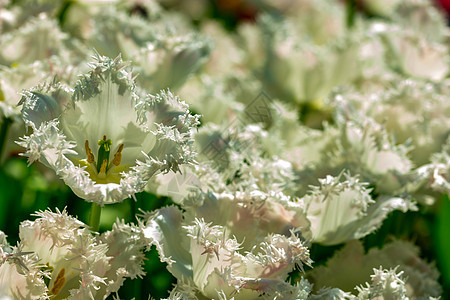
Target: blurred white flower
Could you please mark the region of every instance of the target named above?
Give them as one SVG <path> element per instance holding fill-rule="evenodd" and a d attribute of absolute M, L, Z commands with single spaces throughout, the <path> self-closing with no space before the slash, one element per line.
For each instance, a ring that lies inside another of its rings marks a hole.
<path fill-rule="evenodd" d="M 396 58 L 397 62 L 390 61 L 388 62 L 394 64 L 398 63 L 398 65 L 393 65 L 393 68 L 399 67 L 404 72 L 408 75 L 421 78 L 429 79 L 435 81 L 439 81 L 448 76 L 449 71 L 448 64 L 449 58 L 447 48 L 443 45 L 437 44 L 433 44 L 423 39 L 414 36 L 402 35 L 399 31 L 390 36 L 389 44 L 389 48 L 392 52 L 389 54 Z"/>
<path fill-rule="evenodd" d="M 39 81 L 49 77 L 49 73 L 45 69 L 45 64 L 37 61 L 31 65 L 21 64 L 13 68 L 0 67 L 0 107 L 1 125 L 3 129 L 7 128 L 7 137 L 3 146 L 1 161 L 6 158 L 12 153 L 19 153 L 21 149 L 14 141 L 25 134 L 25 127 L 18 104 L 21 97 L 20 93 L 23 89 L 27 89 L 36 85 Z"/>
<path fill-rule="evenodd" d="M 86 57 L 85 53 L 87 52 L 80 42 L 74 39 L 69 38 L 69 36 L 61 31 L 56 21 L 43 15 L 30 20 L 24 25 L 1 36 L 0 41 L 0 63 L 7 66 L 16 66 L 20 64 L 31 64 L 38 60 L 42 60 L 47 59 L 54 55 L 58 55 L 62 59 L 69 64 Z"/>
<path fill-rule="evenodd" d="M 142 225 L 143 231 L 150 244 L 156 244 L 161 260 L 168 263 L 168 269 L 179 281 L 174 293 L 184 294 L 185 286 L 189 286 L 191 295 L 200 294 L 210 299 L 225 299 L 230 296 L 236 299 L 257 299 L 262 296 L 271 299 L 277 296 L 286 299 L 293 299 L 299 294 L 296 288 L 285 282 L 288 273 L 297 265 L 310 264 L 309 253 L 303 242 L 291 231 L 289 235 L 271 234 L 261 235 L 261 240 L 251 243 L 251 236 L 247 236 L 245 241 L 249 246 L 243 247 L 227 226 L 207 223 L 202 219 L 184 219 L 181 211 L 174 207 L 166 207 L 146 216 Z"/>
<path fill-rule="evenodd" d="M 417 177 L 417 182 L 415 182 L 416 186 L 424 186 L 438 192 L 450 194 L 450 136 L 447 140 L 446 144 L 442 147 L 442 151 L 434 154 L 431 158 L 431 162 L 415 170 Z"/>
<path fill-rule="evenodd" d="M 205 37 L 187 30 L 191 26 L 183 20 L 174 20 L 170 17 L 163 18 L 157 17 L 147 18 L 131 15 L 115 6 L 103 6 L 91 21 L 92 27 L 87 38 L 87 45 L 94 48 L 102 55 L 113 57 L 121 54 L 125 60 L 129 61 L 139 74 L 136 80 L 147 92 L 155 93 L 162 89 L 170 88 L 173 92 L 181 87 L 191 74 L 197 72 L 207 59 L 211 50 L 210 40 Z M 178 21 L 181 25 L 175 24 Z"/>
<path fill-rule="evenodd" d="M 168 30 L 167 32 L 157 33 L 154 38 L 138 50 L 132 57 L 133 65 L 139 73 L 137 81 L 150 92 L 154 92 L 168 88 L 175 91 L 181 88 L 190 75 L 199 70 L 199 69 L 207 59 L 211 50 L 210 41 L 203 37 L 197 34 L 192 34 L 176 35 Z"/>
<path fill-rule="evenodd" d="M 379 124 L 385 128 L 388 133 L 394 137 L 397 143 L 409 143 L 413 148 L 407 153 L 415 167 L 428 163 L 432 154 L 440 151 L 442 146 L 450 132 L 450 102 L 448 98 L 449 85 L 447 81 L 437 84 L 410 79 L 405 80 L 394 80 L 387 82 L 388 88 L 367 94 L 356 91 L 343 92 L 335 97 L 338 117 L 343 120 L 347 118 L 359 120 L 372 118 Z"/>
<path fill-rule="evenodd" d="M 44 90 L 37 88 L 24 93 L 24 112 L 27 123 L 33 128 L 33 133 L 22 138 L 19 144 L 26 148 L 25 155 L 31 163 L 38 160 L 53 169 L 78 196 L 88 201 L 102 204 L 118 202 L 143 190 L 149 179 L 158 171 L 177 171 L 180 164 L 188 163 L 192 160 L 191 141 L 191 134 L 198 118 L 189 114 L 188 107 L 170 92 L 163 91 L 156 96 L 148 95 L 140 98 L 136 93 L 131 74 L 125 70 L 126 65 L 119 57 L 114 60 L 96 55 L 96 61 L 91 64 L 92 70 L 89 74 L 83 75 L 74 89 L 57 85 Z M 31 113 L 48 102 L 67 103 L 71 97 L 73 102 L 64 108 L 60 116 L 49 121 L 43 121 Z"/>
<path fill-rule="evenodd" d="M 107 244 L 97 244 L 92 233 L 83 223 L 68 215 L 65 211 L 59 212 L 44 211 L 36 214 L 39 218 L 34 221 L 23 221 L 20 227 L 19 234 L 23 250 L 35 253 L 38 257 L 40 263 L 49 274 L 48 291 L 48 296 L 63 298 L 92 298 L 101 285 L 105 284 L 104 278 L 105 272 L 109 267 L 109 259 L 106 255 Z"/>
<path fill-rule="evenodd" d="M 312 241 L 326 245 L 334 245 L 361 238 L 371 233 L 380 227 L 387 215 L 394 210 L 400 210 L 404 212 L 416 209 L 415 205 L 408 200 L 396 197 L 378 197 L 376 201 L 371 198 L 370 191 L 365 183 L 360 182 L 358 178 L 350 176 L 347 172 L 336 177 L 328 176 L 323 179 L 319 179 L 320 186 L 312 186 L 309 194 L 299 200 L 304 203 L 306 216 L 311 225 Z"/>
<path fill-rule="evenodd" d="M 16 10 L 19 8 L 12 9 L 10 6 L 9 8 L 10 2 L 9 0 L 4 0 L 0 1 L 0 30 L 3 34 L 14 28 L 17 26 L 17 15 Z"/>
<path fill-rule="evenodd" d="M 47 0 L 19 0 L 14 2 L 15 6 L 12 6 L 17 17 L 20 22 L 16 25 L 21 25 L 25 22 L 31 18 L 38 16 L 45 16 L 49 18 L 56 18 L 58 13 L 60 12 L 64 4 L 59 1 Z"/>
<path fill-rule="evenodd" d="M 25 134 L 26 127 L 24 123 L 20 105 L 21 93 L 25 90 L 30 89 L 38 85 L 43 89 L 49 88 L 56 78 L 62 82 L 69 84 L 76 80 L 75 74 L 83 69 L 83 66 L 75 64 L 81 62 L 73 61 L 72 63 L 59 56 L 54 55 L 47 59 L 37 60 L 30 64 L 21 63 L 9 68 L 0 65 L 0 112 L 6 122 L 11 122 L 11 127 L 9 127 L 7 134 L 8 137 L 4 146 L 3 155 L 2 159 L 8 157 L 12 154 L 21 152 L 21 147 L 14 142 Z M 60 108 L 66 103 L 58 103 L 50 98 L 45 98 L 43 102 L 32 110 L 25 112 L 32 118 L 43 120 L 49 120 L 57 117 L 60 112 Z"/>
<path fill-rule="evenodd" d="M 306 273 L 314 285 L 315 290 L 325 287 L 335 287 L 347 292 L 354 292 L 355 287 L 363 284 L 371 278 L 372 284 L 365 286 L 357 287 L 359 295 L 356 299 L 372 299 L 385 293 L 396 299 L 405 299 L 398 296 L 402 295 L 411 299 L 427 299 L 439 296 L 442 291 L 438 281 L 439 274 L 434 265 L 421 260 L 419 256 L 419 249 L 409 242 L 403 241 L 396 241 L 385 244 L 382 249 L 374 248 L 365 253 L 364 247 L 360 241 L 352 241 L 336 252 L 332 258 L 328 260 L 326 265 L 316 267 Z M 345 276 L 332 276 L 336 274 L 345 274 Z M 391 269 L 391 271 L 381 270 L 380 265 L 384 269 Z M 379 270 L 373 271 L 374 267 Z"/>
<path fill-rule="evenodd" d="M 162 9 L 157 1 L 153 0 L 79 0 L 72 3 L 65 13 L 64 21 L 61 25 L 64 30 L 74 36 L 83 40 L 103 39 L 98 35 L 101 31 L 99 30 L 97 22 L 103 22 L 105 17 L 110 14 L 112 21 L 117 14 L 121 15 L 119 19 L 124 19 L 127 14 L 132 15 L 136 15 L 150 19 L 158 18 Z M 105 32 L 101 32 L 106 36 L 112 36 L 112 32 Z M 111 21 L 108 25 L 117 26 L 117 22 Z M 114 31 L 114 27 L 110 27 L 108 31 Z M 117 35 L 121 35 L 123 33 L 113 32 Z M 103 47 L 96 49 L 98 50 L 103 49 Z M 93 36 L 97 34 L 97 38 Z M 131 19 L 136 20 L 136 18 Z"/>
<path fill-rule="evenodd" d="M 155 26 L 138 16 L 129 15 L 127 12 L 123 11 L 112 5 L 103 5 L 98 7 L 96 11 L 90 15 L 83 16 L 83 11 L 77 13 L 77 16 L 81 15 L 90 25 L 83 38 L 85 39 L 88 46 L 94 48 L 102 55 L 110 57 L 115 57 L 120 54 L 127 60 L 131 58 L 133 54 L 137 53 L 141 47 L 145 46 L 146 42 L 154 40 Z M 95 7 L 88 5 L 90 11 Z"/>
<path fill-rule="evenodd" d="M 203 130 L 197 135 L 203 135 L 205 146 L 213 142 L 211 168 L 199 166 L 191 169 L 185 169 L 184 175 L 159 176 L 159 182 L 165 186 L 157 189 L 159 193 L 170 196 L 186 210 L 185 216 L 191 215 L 219 225 L 226 226 L 238 240 L 244 240 L 242 246 L 248 245 L 244 237 L 253 236 L 252 241 L 256 240 L 260 231 L 287 234 L 286 230 L 298 228 L 306 239 L 326 245 L 333 245 L 363 237 L 377 229 L 392 210 L 408 211 L 417 209 L 414 203 L 404 196 L 394 197 L 391 192 L 372 199 L 371 191 L 359 176 L 352 176 L 347 172 L 334 177 L 329 175 L 319 180 L 320 185 L 315 184 L 320 174 L 348 167 L 353 172 L 364 174 L 369 178 L 373 178 L 372 172 L 385 176 L 387 181 L 392 181 L 389 169 L 376 172 L 377 168 L 386 168 L 379 162 L 373 163 L 379 150 L 369 149 L 354 151 L 362 145 L 347 135 L 350 142 L 343 142 L 344 147 L 337 147 L 343 154 L 336 154 L 336 160 L 326 159 L 318 159 L 318 165 L 307 164 L 306 169 L 298 172 L 299 178 L 290 162 L 279 159 L 258 157 L 261 140 L 256 139 L 246 147 L 245 142 L 250 142 L 243 136 L 246 131 L 240 132 L 241 136 L 228 136 L 224 133 L 217 132 L 213 130 Z M 362 159 L 367 159 L 367 170 L 362 167 Z M 333 147 L 323 145 L 325 154 Z M 388 155 L 387 149 L 380 151 L 380 155 Z M 354 156 L 362 155 L 358 158 L 346 154 L 346 150 Z M 211 192 L 200 194 L 198 189 Z M 202 164 L 208 161 L 200 156 Z M 364 134 L 354 129 L 356 135 Z M 374 147 L 372 141 L 366 146 Z M 372 150 L 375 154 L 364 154 Z M 336 137 L 329 140 L 336 143 Z M 240 221 L 240 216 L 248 216 Z"/>
<path fill-rule="evenodd" d="M 392 25 L 374 22 L 369 30 L 370 33 L 374 39 L 380 38 L 384 45 L 383 49 L 384 57 L 387 66 L 393 71 L 404 75 L 438 82 L 448 75 L 449 71 L 448 63 L 450 58 L 444 41 L 436 42 L 417 32 L 405 29 L 396 25 Z"/>
<path fill-rule="evenodd" d="M 262 30 L 257 23 L 241 23 L 237 29 L 237 35 L 234 41 L 232 40 L 228 43 L 240 47 L 233 52 L 237 53 L 232 57 L 234 63 L 238 58 L 241 63 L 245 63 L 243 70 L 244 71 L 248 68 L 251 70 L 257 69 L 261 69 L 265 63 L 267 53 L 264 48 L 264 38 L 262 34 Z M 221 51 L 216 51 L 217 54 L 212 53 L 212 58 L 213 60 L 215 55 L 222 53 Z M 229 58 L 226 60 L 220 58 L 219 62 L 226 62 Z M 237 50 L 242 50 L 241 52 Z M 244 60 L 240 61 L 242 59 Z"/>
<path fill-rule="evenodd" d="M 21 107 L 19 106 L 22 95 L 21 94 L 23 90 L 27 90 L 39 85 L 44 85 L 48 82 L 53 81 L 55 77 L 62 81 L 69 83 L 75 80 L 74 72 L 81 67 L 65 62 L 68 64 L 63 64 L 60 57 L 56 56 L 52 56 L 51 58 L 37 61 L 30 64 L 22 64 L 22 63 L 10 68 L 4 67 L 0 67 L 0 110 L 5 117 L 11 117 L 18 121 L 22 119 L 21 114 Z"/>
<path fill-rule="evenodd" d="M 295 196 L 297 188 L 296 179 L 293 168 L 290 162 L 280 159 L 275 156 L 269 158 L 262 155 L 260 143 L 268 142 L 271 146 L 275 140 L 259 127 L 251 125 L 239 130 L 211 125 L 204 125 L 195 135 L 195 143 L 198 163 L 194 166 L 188 165 L 182 168 L 181 173 L 158 174 L 151 181 L 146 190 L 153 193 L 171 197 L 174 202 L 181 203 L 187 198 L 190 192 L 194 192 L 199 188 L 203 190 L 210 190 L 216 193 L 234 193 L 238 191 L 257 191 L 273 195 L 279 193 L 288 196 Z M 282 147 L 282 143 L 276 146 Z"/>
<path fill-rule="evenodd" d="M 258 190 L 253 190 L 249 187 L 243 192 L 229 192 L 217 193 L 209 192 L 205 193 L 200 191 L 192 192 L 183 202 L 181 206 L 187 210 L 184 215 L 185 219 L 190 220 L 197 218 L 222 226 L 233 236 L 240 241 L 241 248 L 245 251 L 250 251 L 253 245 L 259 242 L 269 234 L 280 234 L 289 236 L 291 230 L 296 230 L 297 234 L 309 241 L 311 238 L 310 225 L 305 215 L 302 204 L 294 201 L 289 197 L 280 192 L 271 191 L 266 193 Z"/>
<path fill-rule="evenodd" d="M 265 88 L 271 95 L 279 100 L 296 103 L 313 102 L 319 106 L 333 88 L 339 85 L 351 82 L 360 72 L 358 54 L 362 36 L 357 30 L 349 34 L 343 21 L 343 9 L 335 1 L 302 1 L 301 8 L 296 10 L 294 15 L 287 12 L 286 16 L 263 14 L 260 18 L 258 23 L 260 31 L 242 32 L 245 41 L 244 46 L 251 50 L 256 51 L 255 56 L 260 57 L 261 47 L 264 54 L 264 63 L 259 67 L 255 65 L 256 69 L 254 72 L 262 82 Z M 261 44 L 258 48 L 251 45 L 256 41 L 248 34 L 258 34 L 263 37 L 262 41 L 255 40 Z"/>
<path fill-rule="evenodd" d="M 297 36 L 305 36 L 315 44 L 322 45 L 340 36 L 345 34 L 346 30 L 345 22 L 343 22 L 345 14 L 342 4 L 331 0 L 313 0 L 291 1 L 262 0 L 255 4 L 262 7 L 263 11 L 267 11 L 275 15 L 280 13 L 294 24 Z"/>
<path fill-rule="evenodd" d="M 202 33 L 212 39 L 213 46 L 212 49 L 211 54 L 204 67 L 202 73 L 205 75 L 209 75 L 215 78 L 223 76 L 228 74 L 231 75 L 237 72 L 245 72 L 249 70 L 242 66 L 249 63 L 245 59 L 245 52 L 238 44 L 239 42 L 234 34 L 226 31 L 221 25 L 221 24 L 215 21 L 205 21 L 200 29 Z"/>
<path fill-rule="evenodd" d="M 181 98 L 185 99 L 192 109 L 201 114 L 202 123 L 208 126 L 208 123 L 213 123 L 218 125 L 230 123 L 236 119 L 240 112 L 244 111 L 244 105 L 237 101 L 237 93 L 236 89 L 230 89 L 230 87 L 224 79 L 211 77 L 203 74 L 199 75 L 190 78 L 188 82 L 183 86 L 179 93 Z M 214 98 L 214 102 L 210 100 Z"/>
<path fill-rule="evenodd" d="M 401 0 L 395 12 L 391 17 L 391 22 L 399 25 L 406 31 L 412 31 L 424 37 L 430 41 L 446 44 L 447 38 L 448 40 L 449 29 L 447 25 L 447 19 L 444 10 L 439 9 L 438 5 L 428 0 Z"/>
<path fill-rule="evenodd" d="M 362 2 L 364 6 L 365 9 L 369 12 L 373 14 L 386 17 L 391 15 L 399 5 L 401 2 L 401 0 L 363 0 Z"/>
<path fill-rule="evenodd" d="M 365 93 L 370 88 L 372 92 L 380 92 L 392 84 L 391 79 L 396 78 L 403 80 L 407 77 L 412 77 L 439 82 L 448 75 L 449 70 L 447 64 L 449 60 L 446 43 L 450 32 L 448 28 L 445 16 L 429 1 L 425 0 L 397 1 L 381 1 L 375 0 L 366 2 L 382 4 L 383 8 L 391 10 L 383 19 L 372 18 L 364 22 L 364 37 L 362 41 L 360 56 L 362 77 L 353 82 L 358 87 L 358 92 Z M 396 9 L 392 9 L 384 2 L 395 2 Z"/>
<path fill-rule="evenodd" d="M 326 125 L 322 131 L 305 128 L 301 129 L 296 141 L 284 150 L 281 157 L 291 162 L 298 177 L 299 196 L 303 196 L 306 192 L 309 185 L 315 185 L 318 178 L 322 178 L 328 175 L 337 176 L 344 170 L 358 176 L 362 182 L 366 182 L 373 185 L 377 194 L 394 195 L 401 193 L 405 187 L 412 165 L 407 155 L 409 148 L 404 144 L 396 144 L 383 127 L 370 119 L 365 118 L 359 122 L 347 119 L 343 113 L 343 120 L 337 119 L 337 126 Z"/>
<path fill-rule="evenodd" d="M 385 299 L 388 298 L 407 300 L 411 299 L 407 296 L 407 292 L 405 284 L 405 280 L 403 275 L 404 271 L 397 272 L 397 268 L 392 269 L 388 270 L 383 270 L 381 266 L 379 269 L 373 269 L 374 273 L 371 277 L 371 284 L 367 283 L 366 282 L 366 286 L 355 287 L 358 291 L 357 299 L 368 299 L 381 298 Z"/>
<path fill-rule="evenodd" d="M 48 272 L 42 270 L 38 257 L 31 252 L 23 251 L 21 246 L 16 247 L 12 247 L 7 243 L 5 234 L 0 231 L 0 299 L 10 300 L 17 299 L 46 299 L 48 290 L 43 278 L 48 277 Z"/>
<path fill-rule="evenodd" d="M 101 286 L 97 293 L 100 295 L 108 295 L 112 293 L 117 292 L 127 278 L 133 279 L 140 278 L 145 274 L 142 268 L 145 259 L 143 251 L 149 246 L 140 228 L 132 224 L 126 224 L 122 221 L 117 220 L 113 225 L 112 229 L 101 234 L 97 241 L 107 245 L 108 249 L 106 253 L 108 257 L 108 268 L 104 275 L 106 284 Z"/>
<path fill-rule="evenodd" d="M 143 251 L 148 246 L 142 232 L 137 226 L 125 224 L 119 221 L 114 224 L 112 230 L 104 232 L 99 236 L 92 233 L 84 224 L 73 217 L 69 216 L 65 210 L 53 212 L 49 210 L 35 214 L 38 218 L 34 221 L 25 221 L 20 225 L 19 232 L 20 241 L 17 248 L 7 245 L 4 234 L 0 233 L 0 296 L 8 296 L 12 299 L 104 299 L 113 292 L 117 292 L 126 278 L 135 278 L 144 275 L 142 268 L 144 256 Z"/>

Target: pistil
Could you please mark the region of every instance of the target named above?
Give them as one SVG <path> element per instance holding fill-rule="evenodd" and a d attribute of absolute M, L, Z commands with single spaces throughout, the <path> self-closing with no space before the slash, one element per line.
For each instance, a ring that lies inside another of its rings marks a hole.
<path fill-rule="evenodd" d="M 98 141 L 99 149 L 98 148 L 97 172 L 100 174 L 106 174 L 108 166 L 110 153 L 110 147 L 112 143 L 110 139 L 106 139 L 106 134 L 105 136 L 104 134 L 103 139 Z"/>

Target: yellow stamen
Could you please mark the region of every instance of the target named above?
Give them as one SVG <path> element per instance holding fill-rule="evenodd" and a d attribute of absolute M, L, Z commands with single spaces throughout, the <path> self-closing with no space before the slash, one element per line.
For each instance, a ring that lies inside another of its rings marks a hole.
<path fill-rule="evenodd" d="M 121 153 L 124 147 L 124 144 L 121 144 L 119 147 L 119 148 L 115 154 L 114 155 L 113 163 L 115 166 L 119 166 L 120 165 L 122 156 Z"/>
<path fill-rule="evenodd" d="M 51 292 L 53 295 L 57 295 L 64 285 L 66 280 L 64 277 L 65 273 L 65 269 L 63 267 L 58 274 L 55 280 L 53 288 L 52 287 Z"/>
<path fill-rule="evenodd" d="M 95 159 L 92 151 L 89 147 L 89 143 L 87 139 L 85 142 L 85 149 L 88 163 L 93 163 Z"/>
<path fill-rule="evenodd" d="M 107 162 L 107 161 L 108 160 L 104 159 L 101 165 L 100 169 L 99 174 L 106 174 Z"/>

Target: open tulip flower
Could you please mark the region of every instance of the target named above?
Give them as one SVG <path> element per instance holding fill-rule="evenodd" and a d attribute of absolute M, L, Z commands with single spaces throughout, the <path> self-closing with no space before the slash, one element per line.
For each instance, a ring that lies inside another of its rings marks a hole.
<path fill-rule="evenodd" d="M 135 225 L 127 225 L 119 221 L 113 225 L 113 229 L 100 235 L 93 234 L 84 223 L 67 214 L 66 210 L 60 211 L 56 208 L 56 213 L 49 210 L 36 212 L 37 219 L 33 221 L 28 220 L 21 223 L 19 230 L 20 240 L 16 248 L 7 243 L 5 234 L 0 231 L 0 299 L 105 299 L 112 293 L 117 292 L 127 278 L 141 277 L 144 273 L 142 267 L 144 256 L 142 252 L 146 245 L 143 235 Z"/>
<path fill-rule="evenodd" d="M 59 83 L 44 84 L 25 92 L 22 101 L 25 121 L 34 130 L 31 134 L 22 138 L 18 144 L 26 148 L 25 155 L 30 163 L 38 160 L 56 171 L 57 175 L 80 197 L 90 202 L 95 202 L 101 205 L 119 202 L 143 190 L 149 179 L 157 172 L 178 171 L 180 164 L 188 163 L 192 161 L 191 136 L 194 127 L 198 122 L 197 117 L 189 113 L 187 105 L 169 91 L 162 91 L 155 96 L 151 95 L 139 96 L 145 94 L 136 89 L 131 72 L 127 71 L 127 64 L 118 57 L 114 60 L 96 54 L 89 73 L 81 76 L 74 88 L 66 87 Z"/>

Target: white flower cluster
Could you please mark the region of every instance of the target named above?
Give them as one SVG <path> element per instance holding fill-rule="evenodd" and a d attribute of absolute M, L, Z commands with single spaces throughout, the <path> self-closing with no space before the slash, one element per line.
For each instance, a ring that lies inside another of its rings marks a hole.
<path fill-rule="evenodd" d="M 426 0 L 364 0 L 361 5 L 370 18 L 339 0 L 252 1 L 257 22 L 240 24 L 230 33 L 213 20 L 199 21 L 196 29 L 187 15 L 168 10 L 154 0 L 106 0 L 85 1 L 17 0 L 0 2 L 0 93 L 1 131 L 10 129 L 16 143 L 2 144 L 4 160 L 17 144 L 30 165 L 38 161 L 48 168 L 80 198 L 93 204 L 88 226 L 65 211 L 38 211 L 35 220 L 20 223 L 18 246 L 10 246 L 0 230 L 0 299 L 104 299 L 118 292 L 127 278 L 143 278 L 145 254 L 154 246 L 176 283 L 166 296 L 171 299 L 434 299 L 442 294 L 437 267 L 421 259 L 419 250 L 412 242 L 395 239 L 369 250 L 361 240 L 375 233 L 392 212 L 405 213 L 435 204 L 439 195 L 450 193 L 450 91 L 448 29 L 443 16 Z M 135 225 L 118 219 L 110 229 L 98 234 L 95 213 L 105 205 L 119 203 L 142 192 L 170 198 L 173 204 L 140 214 Z M 337 244 L 343 247 L 324 258 L 315 255 L 314 249 L 336 249 Z"/>
<path fill-rule="evenodd" d="M 35 214 L 38 218 L 34 221 L 24 221 L 19 228 L 20 241 L 16 247 L 9 247 L 2 232 L 2 263 L 0 267 L 1 281 L 1 297 L 6 299 L 105 299 L 110 293 L 117 292 L 126 277 L 134 278 L 144 274 L 141 266 L 144 258 L 142 252 L 147 245 L 142 232 L 138 227 L 117 222 L 111 230 L 98 235 L 87 229 L 85 224 L 75 218 L 68 215 L 66 211 L 61 212 L 57 210 L 55 213 L 48 210 Z"/>

